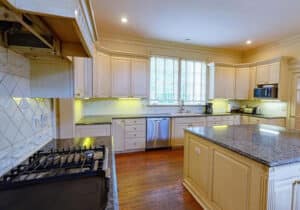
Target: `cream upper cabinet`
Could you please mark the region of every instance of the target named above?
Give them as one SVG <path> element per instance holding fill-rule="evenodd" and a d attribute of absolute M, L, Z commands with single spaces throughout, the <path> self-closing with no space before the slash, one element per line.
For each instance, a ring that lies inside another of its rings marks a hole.
<path fill-rule="evenodd" d="M 272 84 L 277 84 L 279 83 L 280 71 L 280 62 L 275 62 L 277 63 L 273 63 L 269 65 L 269 83 Z"/>
<path fill-rule="evenodd" d="M 148 81 L 149 65 L 149 61 L 146 59 L 132 59 L 131 79 L 131 96 L 136 97 L 140 97 L 147 98 L 148 94 L 148 87 L 149 85 Z"/>
<path fill-rule="evenodd" d="M 252 80 L 249 80 L 250 76 L 250 71 L 248 67 L 244 67 L 246 68 L 237 68 L 236 71 L 236 81 L 235 94 L 235 98 L 238 99 L 248 99 L 249 97 L 249 93 L 250 81 Z"/>
<path fill-rule="evenodd" d="M 209 74 L 209 99 L 222 98 L 234 99 L 235 97 L 235 68 L 230 66 L 219 66 L 215 64 L 210 64 L 209 67 L 210 67 Z"/>
<path fill-rule="evenodd" d="M 95 57 L 95 64 L 93 70 L 93 91 L 94 97 L 111 97 L 111 69 L 110 56 L 106 54 L 98 52 L 97 53 Z"/>
<path fill-rule="evenodd" d="M 249 82 L 249 99 L 254 99 L 254 89 L 256 86 L 256 77 L 257 67 L 255 66 L 253 66 L 249 68 L 250 79 Z"/>
<path fill-rule="evenodd" d="M 256 81 L 257 85 L 266 84 L 268 84 L 269 80 L 269 65 L 259 65 L 258 67 L 257 65 Z"/>
<path fill-rule="evenodd" d="M 86 97 L 92 97 L 92 79 L 93 75 L 92 74 L 93 62 L 91 58 L 87 58 L 75 57 L 73 58 L 74 78 L 74 93 L 75 97 L 81 98 Z"/>
<path fill-rule="evenodd" d="M 132 94 L 130 94 L 131 90 L 131 61 L 129 58 L 111 57 L 111 61 L 112 81 L 112 96 L 115 97 L 128 97 Z"/>
<path fill-rule="evenodd" d="M 270 84 L 277 84 L 279 83 L 280 73 L 280 62 L 276 62 L 274 63 L 261 65 L 257 66 L 257 85 Z"/>

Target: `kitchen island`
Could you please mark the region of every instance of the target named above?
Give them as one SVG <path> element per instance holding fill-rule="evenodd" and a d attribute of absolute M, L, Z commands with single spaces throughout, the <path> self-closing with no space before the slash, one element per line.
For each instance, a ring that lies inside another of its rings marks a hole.
<path fill-rule="evenodd" d="M 184 185 L 187 189 L 205 209 L 219 210 L 300 210 L 300 132 L 290 131 L 280 127 L 267 125 L 239 125 L 232 126 L 194 127 L 185 130 L 184 154 Z"/>

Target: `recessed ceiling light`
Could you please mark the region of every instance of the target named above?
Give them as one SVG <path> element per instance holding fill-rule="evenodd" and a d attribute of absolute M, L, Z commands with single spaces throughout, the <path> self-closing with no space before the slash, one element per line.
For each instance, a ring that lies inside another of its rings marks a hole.
<path fill-rule="evenodd" d="M 122 23 L 127 23 L 128 21 L 129 20 L 125 17 L 122 17 L 121 20 Z"/>
<path fill-rule="evenodd" d="M 252 41 L 251 40 L 247 40 L 246 43 L 248 45 L 252 44 Z"/>

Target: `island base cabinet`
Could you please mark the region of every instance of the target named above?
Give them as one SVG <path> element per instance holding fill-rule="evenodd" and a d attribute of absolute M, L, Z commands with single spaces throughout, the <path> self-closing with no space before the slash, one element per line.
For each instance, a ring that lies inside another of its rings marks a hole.
<path fill-rule="evenodd" d="M 192 134 L 185 130 L 184 151 L 184 179 L 183 183 L 186 188 L 200 204 L 205 210 L 300 210 L 300 163 L 294 163 L 273 167 L 269 167 L 249 158 L 215 144 L 210 141 Z"/>
<path fill-rule="evenodd" d="M 187 189 L 204 208 L 208 210 L 267 210 L 267 205 L 266 201 L 267 195 L 267 177 L 268 167 L 223 148 L 206 140 L 186 132 L 185 133 L 184 156 L 184 185 Z"/>

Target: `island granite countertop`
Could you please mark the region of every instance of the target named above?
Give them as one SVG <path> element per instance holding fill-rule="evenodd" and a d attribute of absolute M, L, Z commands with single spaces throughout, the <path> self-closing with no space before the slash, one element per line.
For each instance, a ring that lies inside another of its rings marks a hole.
<path fill-rule="evenodd" d="M 104 145 L 108 148 L 109 152 L 108 161 L 108 166 L 110 169 L 110 177 L 109 185 L 108 202 L 105 210 L 119 210 L 118 196 L 117 185 L 116 169 L 115 164 L 115 155 L 113 149 L 113 142 L 112 137 L 88 137 L 84 138 L 64 139 L 58 139 L 52 140 L 55 142 L 56 148 L 56 149 L 69 148 L 86 146 L 87 147 L 100 145 Z"/>
<path fill-rule="evenodd" d="M 272 167 L 300 162 L 300 132 L 288 130 L 284 128 L 275 126 L 260 124 L 262 125 L 245 125 L 225 126 L 203 127 L 194 127 L 185 129 L 185 131 L 193 134 L 225 148 L 247 157 L 267 166 Z"/>

